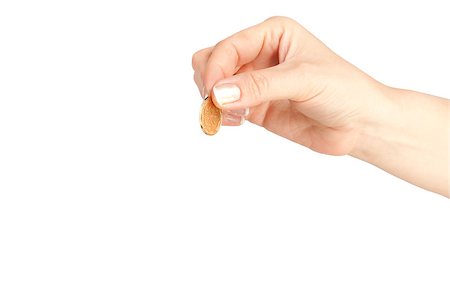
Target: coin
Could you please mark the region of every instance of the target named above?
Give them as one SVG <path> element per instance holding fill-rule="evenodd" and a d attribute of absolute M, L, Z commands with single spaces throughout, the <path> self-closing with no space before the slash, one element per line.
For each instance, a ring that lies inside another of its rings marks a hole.
<path fill-rule="evenodd" d="M 214 135 L 219 131 L 222 121 L 222 111 L 214 105 L 211 97 L 207 97 L 203 102 L 201 106 L 200 115 L 200 124 L 201 128 L 205 134 L 210 135 Z"/>

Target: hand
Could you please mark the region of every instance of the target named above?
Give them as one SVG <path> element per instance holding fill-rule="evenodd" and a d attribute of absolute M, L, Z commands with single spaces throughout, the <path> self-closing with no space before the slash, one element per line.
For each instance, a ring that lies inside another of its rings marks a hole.
<path fill-rule="evenodd" d="M 335 54 L 321 42 L 296 22 L 286 17 L 274 17 L 260 24 L 238 33 L 220 42 L 214 47 L 198 51 L 193 57 L 194 78 L 202 94 L 214 92 L 215 103 L 224 110 L 224 125 L 240 125 L 244 117 L 250 121 L 286 138 L 319 152 L 328 154 L 341 155 L 350 153 L 356 145 L 361 122 L 373 108 L 381 98 L 380 93 L 383 86 Z"/>
<path fill-rule="evenodd" d="M 223 111 L 223 125 L 240 125 L 246 119 L 284 137 L 321 153 L 336 155 L 348 154 L 368 162 L 416 185 L 449 197 L 449 156 L 450 106 L 448 100 L 416 92 L 391 88 L 376 81 L 334 53 L 304 28 L 291 19 L 283 17 L 273 17 L 260 24 L 242 31 L 220 42 L 216 46 L 199 51 L 193 57 L 194 79 L 202 95 L 211 94 L 214 101 Z"/>

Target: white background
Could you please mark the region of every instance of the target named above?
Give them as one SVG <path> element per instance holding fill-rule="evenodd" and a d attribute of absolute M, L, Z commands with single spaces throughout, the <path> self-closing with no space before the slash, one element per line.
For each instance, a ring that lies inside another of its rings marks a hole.
<path fill-rule="evenodd" d="M 214 44 L 233 33 L 275 15 L 285 15 L 296 19 L 339 54 L 382 82 L 393 86 L 418 90 L 450 98 L 449 19 L 444 1 L 375 1 L 278 1 L 226 1 L 0 1 L 0 297 L 405 297 L 450 297 L 450 200 L 410 185 L 368 164 L 351 158 L 320 155 L 248 123 L 239 128 L 224 128 L 214 137 L 206 137 L 199 128 L 198 113 L 201 99 L 192 78 L 191 55 L 197 50 Z"/>

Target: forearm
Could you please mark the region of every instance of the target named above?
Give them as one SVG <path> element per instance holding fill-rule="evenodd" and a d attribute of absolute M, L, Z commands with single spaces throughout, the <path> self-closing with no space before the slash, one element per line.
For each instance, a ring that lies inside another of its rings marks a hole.
<path fill-rule="evenodd" d="M 368 162 L 402 179 L 421 187 L 448 197 L 449 193 L 449 147 L 450 125 L 450 105 L 448 100 L 429 95 L 411 91 L 382 87 L 382 97 L 376 107 L 370 108 L 370 115 L 362 121 L 360 134 L 356 145 L 351 155 Z"/>

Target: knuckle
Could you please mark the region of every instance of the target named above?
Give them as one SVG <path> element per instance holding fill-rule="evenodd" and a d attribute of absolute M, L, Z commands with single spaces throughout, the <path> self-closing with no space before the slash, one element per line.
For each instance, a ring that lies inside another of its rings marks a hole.
<path fill-rule="evenodd" d="M 280 16 L 272 16 L 268 18 L 264 21 L 267 22 L 279 22 L 285 18 L 286 17 Z"/>
<path fill-rule="evenodd" d="M 229 43 L 228 39 L 224 39 L 224 40 L 219 41 L 215 46 L 214 48 L 216 49 L 219 48 L 227 48 Z"/>
<path fill-rule="evenodd" d="M 236 66 L 240 63 L 240 54 L 235 42 L 236 42 L 235 37 L 236 36 L 232 36 L 219 42 L 215 47 L 215 51 L 216 51 L 222 55 L 228 57 L 232 57 Z"/>
<path fill-rule="evenodd" d="M 200 51 L 197 51 L 197 52 L 193 54 L 192 59 L 192 68 L 195 70 L 197 67 L 199 63 L 200 55 Z"/>
<path fill-rule="evenodd" d="M 205 63 L 211 51 L 211 48 L 204 48 L 194 53 L 192 57 L 192 68 L 195 70 L 197 70 L 202 67 L 202 63 Z"/>
<path fill-rule="evenodd" d="M 221 41 L 216 45 L 215 49 L 222 53 L 223 51 L 224 55 L 225 55 L 229 56 L 235 54 L 235 48 L 231 38 L 229 38 Z"/>
<path fill-rule="evenodd" d="M 270 81 L 268 77 L 261 73 L 256 72 L 252 72 L 248 74 L 249 80 L 248 88 L 250 93 L 257 99 L 264 99 L 265 94 L 268 89 L 270 85 Z"/>
<path fill-rule="evenodd" d="M 275 23 L 284 25 L 298 23 L 292 19 L 288 17 L 282 16 L 271 16 L 273 17 L 269 17 L 265 22 L 271 23 Z"/>

